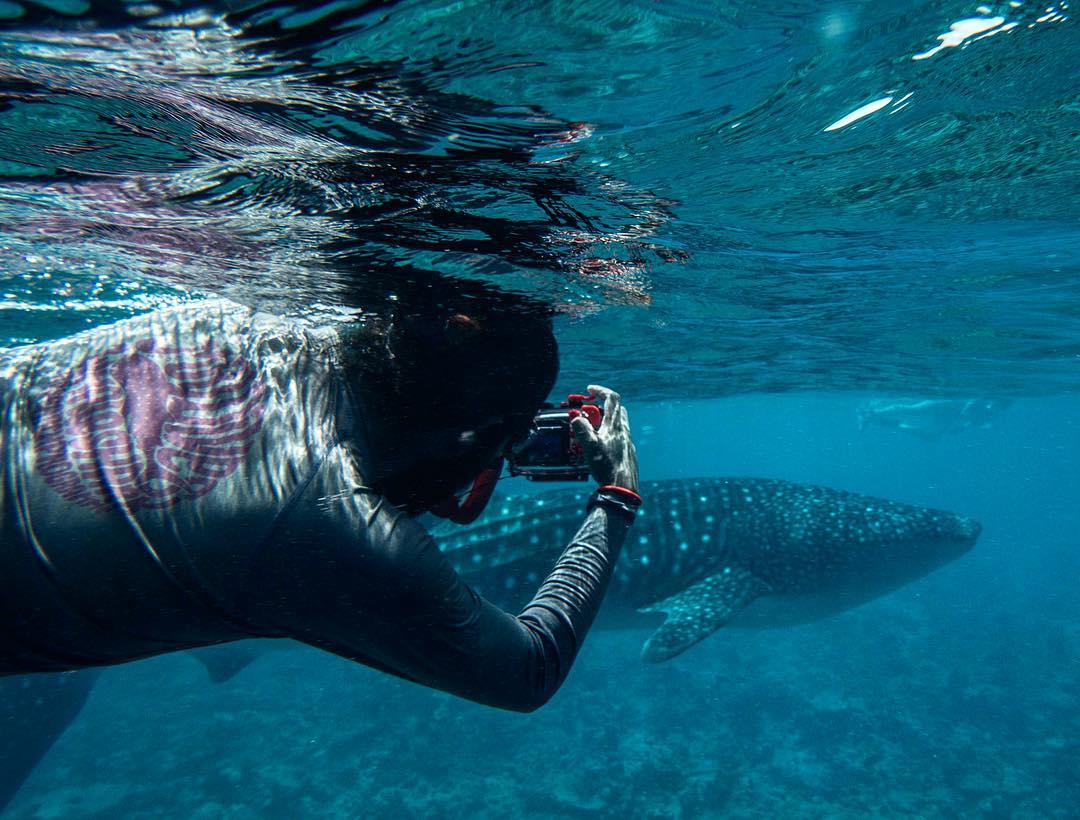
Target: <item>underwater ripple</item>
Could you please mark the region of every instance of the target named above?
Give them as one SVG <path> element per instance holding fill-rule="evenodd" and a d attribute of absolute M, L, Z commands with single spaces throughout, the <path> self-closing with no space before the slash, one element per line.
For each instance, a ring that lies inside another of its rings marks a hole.
<path fill-rule="evenodd" d="M 376 300 L 401 283 L 431 275 L 479 278 L 549 299 L 559 308 L 567 386 L 607 377 L 625 392 L 656 398 L 799 390 L 890 390 L 924 394 L 1025 394 L 1070 391 L 1080 385 L 1080 248 L 1075 216 L 1080 59 L 1069 5 L 920 3 L 658 4 L 642 2 L 336 3 L 310 8 L 272 2 L 209 4 L 4 1 L 0 6 L 0 188 L 3 345 L 43 339 L 178 300 L 220 294 L 281 310 L 336 310 L 359 285 Z"/>

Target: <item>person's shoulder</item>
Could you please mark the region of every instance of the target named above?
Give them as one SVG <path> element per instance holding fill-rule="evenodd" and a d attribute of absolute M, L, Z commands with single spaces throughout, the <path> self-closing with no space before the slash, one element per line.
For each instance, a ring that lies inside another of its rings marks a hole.
<path fill-rule="evenodd" d="M 259 354 L 295 359 L 297 363 L 307 360 L 319 360 L 323 365 L 337 360 L 346 330 L 346 323 L 338 321 L 329 321 L 319 315 L 289 314 L 279 314 L 264 310 L 252 310 L 243 317 L 244 331 Z"/>
<path fill-rule="evenodd" d="M 323 312 L 277 311 L 270 307 L 252 307 L 222 297 L 191 302 L 159 310 L 150 315 L 153 321 L 164 323 L 172 322 L 209 332 L 221 331 L 228 335 L 249 335 L 256 343 L 277 341 L 290 347 L 297 345 L 313 349 L 338 347 L 350 322 L 349 315 Z"/>
<path fill-rule="evenodd" d="M 227 314 L 235 308 L 225 300 L 201 300 L 171 305 L 98 325 L 61 337 L 4 349 L 0 353 L 3 363 L 20 367 L 30 362 L 43 363 L 53 360 L 62 360 L 69 357 L 82 358 L 102 351 L 119 349 L 139 340 L 160 337 L 167 331 L 175 331 L 178 326 L 195 323 L 204 316 Z"/>
<path fill-rule="evenodd" d="M 279 351 L 304 351 L 312 352 L 331 347 L 337 342 L 336 329 L 300 315 L 275 312 L 271 309 L 254 307 L 223 298 L 212 298 L 182 304 L 159 310 L 147 315 L 145 319 L 154 335 L 165 336 L 175 333 L 198 341 L 212 338 L 225 344 L 256 352 Z"/>

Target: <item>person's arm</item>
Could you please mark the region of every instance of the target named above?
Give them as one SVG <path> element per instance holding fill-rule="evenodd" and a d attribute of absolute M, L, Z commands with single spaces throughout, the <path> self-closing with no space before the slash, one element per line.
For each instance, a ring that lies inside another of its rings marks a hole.
<path fill-rule="evenodd" d="M 598 610 L 630 523 L 627 516 L 603 505 L 595 506 L 532 600 L 516 617 L 483 600 L 456 574 L 427 531 L 379 497 L 353 491 L 320 499 L 318 521 L 296 522 L 262 557 L 256 581 L 259 617 L 297 639 L 397 675 L 487 705 L 528 712 L 544 704 L 564 681 Z M 602 474 L 612 484 L 617 479 L 636 488 L 636 468 L 625 415 L 613 397 L 614 415 L 607 429 L 585 441 L 587 454 L 602 446 L 622 452 L 620 468 L 601 458 L 610 471 Z M 338 485 L 333 469 L 325 480 Z"/>
<path fill-rule="evenodd" d="M 621 516 L 595 507 L 529 605 L 516 618 L 478 596 L 454 571 L 428 533 L 379 499 L 366 527 L 378 534 L 376 543 L 361 549 L 341 543 L 312 608 L 280 623 L 296 638 L 429 686 L 492 706 L 529 712 L 549 700 L 565 679 L 599 607 L 628 526 Z"/>

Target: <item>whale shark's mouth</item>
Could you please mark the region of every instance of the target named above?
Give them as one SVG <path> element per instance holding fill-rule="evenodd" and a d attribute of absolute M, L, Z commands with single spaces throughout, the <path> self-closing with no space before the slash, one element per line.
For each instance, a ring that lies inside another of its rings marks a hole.
<path fill-rule="evenodd" d="M 974 519 L 962 516 L 955 516 L 952 520 L 949 534 L 955 546 L 955 558 L 973 549 L 983 529 L 981 523 Z"/>
<path fill-rule="evenodd" d="M 981 523 L 973 519 L 964 517 L 957 517 L 958 527 L 964 539 L 970 542 L 970 546 L 974 546 L 974 544 L 982 532 L 982 527 Z"/>

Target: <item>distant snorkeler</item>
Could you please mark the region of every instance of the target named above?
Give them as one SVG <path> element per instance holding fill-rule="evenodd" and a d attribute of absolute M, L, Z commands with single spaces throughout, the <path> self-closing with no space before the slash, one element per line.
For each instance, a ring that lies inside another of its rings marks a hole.
<path fill-rule="evenodd" d="M 587 469 L 600 485 L 582 512 L 583 522 L 528 605 L 515 617 L 481 598 L 458 575 L 414 515 L 429 511 L 467 522 L 484 506 L 503 461 L 531 428 L 535 412 L 552 388 L 559 364 L 549 308 L 477 285 L 439 281 L 400 294 L 387 314 L 321 324 L 281 318 L 220 299 L 170 308 L 48 343 L 11 349 L 0 355 L 0 676 L 101 666 L 183 649 L 255 637 L 289 637 L 403 678 L 491 706 L 528 712 L 545 703 L 565 680 L 599 607 L 639 500 L 635 450 L 620 396 L 604 387 L 589 388 L 603 405 L 602 421 L 581 416 L 570 422 Z M 463 505 L 455 495 L 473 484 Z"/>
<path fill-rule="evenodd" d="M 989 427 L 996 416 L 1011 404 L 1011 400 L 986 398 L 968 399 L 903 399 L 872 399 L 861 405 L 857 411 L 859 430 L 872 425 L 904 431 L 929 439 L 936 438 L 947 433 L 956 433 L 968 429 Z"/>

